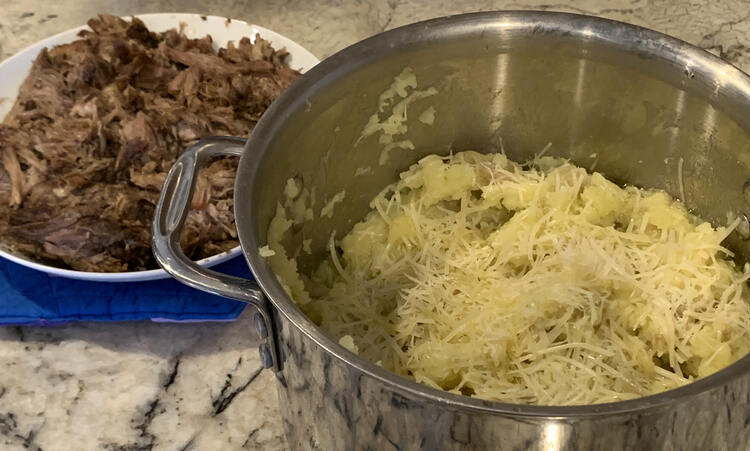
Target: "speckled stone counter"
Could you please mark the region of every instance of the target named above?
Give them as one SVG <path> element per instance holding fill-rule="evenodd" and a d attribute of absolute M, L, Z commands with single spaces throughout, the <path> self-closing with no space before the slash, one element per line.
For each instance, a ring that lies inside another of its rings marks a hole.
<path fill-rule="evenodd" d="M 56 327 L 0 327 L 0 450 L 185 450 L 286 449 L 273 374 L 261 370 L 251 316 L 247 312 L 235 322 L 211 324 L 162 324 L 143 322 L 115 324 L 80 324 Z M 65 0 L 29 2 L 0 0 L 0 60 L 8 57 L 24 47 L 47 36 L 82 24 L 97 11 L 121 15 L 155 12 L 191 12 L 224 16 L 255 23 L 279 32 L 302 44 L 321 59 L 363 38 L 391 28 L 427 18 L 470 11 L 498 9 L 537 9 L 566 11 L 603 16 L 653 28 L 705 48 L 746 70 L 750 70 L 750 3 L 744 0 L 702 1 L 672 0 L 578 0 L 551 4 L 537 0 L 513 2 L 486 0 L 337 1 L 321 2 L 297 0 L 282 1 L 216 0 L 210 2 L 190 0 Z"/>

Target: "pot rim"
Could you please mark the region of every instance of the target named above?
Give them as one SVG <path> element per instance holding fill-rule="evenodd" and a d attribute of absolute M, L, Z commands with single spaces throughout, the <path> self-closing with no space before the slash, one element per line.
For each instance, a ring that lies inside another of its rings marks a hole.
<path fill-rule="evenodd" d="M 463 36 L 488 28 L 537 34 L 542 30 L 561 33 L 588 40 L 598 40 L 647 58 L 670 61 L 673 65 L 716 82 L 719 88 L 746 100 L 750 98 L 750 78 L 742 71 L 704 50 L 673 37 L 645 28 L 608 19 L 569 13 L 541 11 L 490 11 L 448 16 L 415 23 L 384 32 L 349 46 L 323 61 L 301 77 L 279 97 L 265 113 L 250 136 L 246 148 L 251 150 L 242 155 L 237 173 L 234 205 L 240 243 L 247 261 L 258 283 L 275 308 L 307 337 L 340 361 L 381 382 L 396 392 L 439 404 L 444 408 L 474 411 L 491 414 L 519 417 L 547 417 L 552 420 L 570 420 L 638 413 L 677 406 L 696 396 L 724 386 L 750 373 L 750 354 L 712 375 L 675 389 L 634 399 L 600 404 L 564 406 L 526 405 L 484 400 L 447 392 L 426 386 L 391 372 L 352 353 L 330 338 L 306 316 L 284 290 L 258 250 L 263 244 L 256 239 L 255 200 L 249 195 L 238 204 L 237 193 L 251 193 L 262 161 L 277 133 L 292 114 L 304 109 L 309 98 L 332 85 L 340 78 L 390 54 L 397 53 L 399 48 L 423 44 L 432 40 Z"/>

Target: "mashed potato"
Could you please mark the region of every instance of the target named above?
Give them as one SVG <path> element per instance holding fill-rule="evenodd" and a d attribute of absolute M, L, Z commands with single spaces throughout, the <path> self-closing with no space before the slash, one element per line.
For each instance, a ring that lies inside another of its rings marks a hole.
<path fill-rule="evenodd" d="M 451 157 L 430 156 L 421 160 L 371 202 L 372 212 L 337 243 L 331 243 L 331 252 L 312 277 L 300 277 L 282 249 L 278 231 L 269 233 L 270 263 L 292 295 L 323 330 L 348 349 L 395 372 L 429 386 L 485 399 L 528 404 L 561 405 L 600 403 L 638 397 L 674 388 L 715 372 L 749 352 L 750 310 L 745 284 L 750 268 L 737 269 L 721 244 L 732 228 L 716 228 L 695 218 L 664 192 L 619 187 L 597 174 L 553 158 L 538 158 L 528 170 L 498 154 L 486 155 L 464 151 Z M 288 227 L 282 210 L 275 223 Z"/>

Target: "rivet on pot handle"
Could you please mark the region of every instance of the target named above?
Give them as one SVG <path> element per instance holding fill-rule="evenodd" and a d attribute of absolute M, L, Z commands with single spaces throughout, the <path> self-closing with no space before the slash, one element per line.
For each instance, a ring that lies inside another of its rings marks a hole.
<path fill-rule="evenodd" d="M 229 298 L 245 302 L 254 306 L 258 311 L 254 316 L 254 323 L 263 341 L 259 347 L 261 360 L 266 368 L 273 367 L 275 371 L 279 369 L 279 364 L 267 299 L 254 281 L 224 274 L 199 266 L 184 255 L 180 245 L 180 235 L 191 204 L 198 171 L 214 158 L 220 156 L 240 156 L 244 149 L 245 139 L 230 137 L 209 137 L 201 140 L 184 151 L 173 165 L 168 174 L 155 210 L 152 241 L 153 251 L 157 261 L 166 271 L 181 282 L 194 288 Z"/>

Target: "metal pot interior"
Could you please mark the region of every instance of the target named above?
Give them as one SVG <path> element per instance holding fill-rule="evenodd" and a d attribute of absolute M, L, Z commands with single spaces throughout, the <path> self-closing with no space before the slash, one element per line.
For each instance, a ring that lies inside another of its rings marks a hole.
<path fill-rule="evenodd" d="M 282 199 L 285 180 L 295 176 L 309 189 L 315 189 L 314 220 L 305 223 L 287 239 L 291 255 L 304 239 L 312 238 L 312 256 L 301 252 L 298 262 L 302 272 L 311 272 L 326 254 L 326 245 L 333 230 L 340 239 L 369 210 L 368 202 L 401 172 L 425 155 L 470 149 L 495 153 L 501 142 L 510 159 L 525 162 L 551 142 L 548 154 L 567 158 L 588 169 L 596 162 L 596 170 L 617 182 L 648 188 L 662 188 L 679 197 L 679 168 L 681 164 L 686 206 L 715 225 L 727 224 L 727 215 L 743 215 L 749 208 L 742 191 L 750 172 L 750 82 L 745 74 L 703 51 L 660 34 L 618 22 L 560 13 L 498 12 L 451 17 L 408 26 L 368 39 L 331 57 L 307 73 L 270 108 L 254 131 L 240 165 L 235 194 L 235 208 L 242 246 L 256 277 L 278 311 L 329 351 L 381 378 L 388 378 L 329 340 L 295 307 L 258 253 L 277 205 Z M 438 94 L 415 102 L 409 107 L 407 138 L 413 142 L 415 150 L 395 150 L 385 164 L 378 164 L 383 147 L 374 136 L 357 142 L 368 119 L 377 109 L 378 97 L 407 65 L 415 73 L 420 89 L 434 87 Z M 744 371 L 749 365 L 747 357 L 728 369 L 682 389 L 686 393 L 713 387 Z M 735 232 L 728 243 L 741 260 L 750 254 L 750 244 Z M 347 195 L 329 218 L 318 215 L 325 202 L 344 189 Z M 419 112 L 430 106 L 435 108 L 435 123 L 430 127 L 418 121 Z M 436 395 L 434 390 L 419 388 L 393 375 L 394 383 Z M 614 404 L 641 406 L 642 401 L 628 401 Z M 366 175 L 354 176 L 358 168 L 370 168 Z"/>

